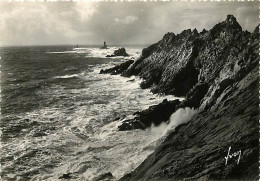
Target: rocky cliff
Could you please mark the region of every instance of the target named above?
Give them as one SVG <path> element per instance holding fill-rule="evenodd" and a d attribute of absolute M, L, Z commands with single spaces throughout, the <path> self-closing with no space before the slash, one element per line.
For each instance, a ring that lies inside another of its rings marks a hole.
<path fill-rule="evenodd" d="M 135 170 L 122 178 L 121 180 L 233 180 L 258 180 L 258 160 L 259 152 L 258 131 L 259 110 L 258 87 L 259 37 L 259 30 L 257 26 L 254 32 L 243 31 L 233 15 L 228 15 L 225 21 L 217 24 L 209 31 L 204 30 L 200 33 L 196 30 L 185 30 L 179 34 L 167 33 L 161 41 L 144 49 L 141 56 L 125 70 L 120 72 L 124 76 L 138 75 L 143 78 L 141 88 L 150 88 L 154 93 L 171 94 L 178 96 L 185 96 L 186 100 L 180 103 L 172 111 L 186 107 L 193 107 L 198 109 L 197 113 L 189 122 L 176 127 L 174 131 L 168 135 L 164 142 Z"/>
<path fill-rule="evenodd" d="M 192 88 L 198 84 L 207 82 L 209 86 L 213 84 L 216 78 L 222 78 L 220 75 L 221 71 L 227 71 L 232 74 L 223 76 L 232 76 L 239 70 L 244 68 L 242 62 L 250 60 L 254 57 L 245 57 L 248 56 L 252 56 L 253 45 L 248 46 L 248 43 L 254 43 L 254 41 L 250 41 L 252 38 L 250 33 L 246 31 L 244 32 L 241 27 L 237 22 L 234 16 L 228 15 L 226 20 L 214 26 L 211 30 L 207 31 L 205 30 L 199 33 L 195 28 L 193 31 L 189 29 L 184 31 L 177 35 L 173 33 L 167 33 L 161 41 L 143 50 L 141 58 L 134 63 L 129 69 L 122 74 L 125 76 L 138 75 L 145 80 L 141 86 L 145 88 L 151 87 L 154 93 L 158 93 L 173 94 L 177 96 L 185 96 Z"/>
<path fill-rule="evenodd" d="M 185 179 L 190 180 L 257 180 L 258 172 L 258 155 L 259 157 L 258 126 L 259 115 L 258 108 L 258 68 L 256 67 L 241 80 L 230 85 L 216 98 L 216 103 L 209 108 L 201 108 L 198 114 L 194 117 L 188 123 L 178 126 L 166 139 L 136 170 L 120 179 L 122 180 L 181 180 Z M 228 154 L 229 147 L 231 147 L 230 154 L 241 151 L 241 159 L 237 165 L 238 157 L 234 157 L 229 159 L 226 166 L 225 158 Z"/>

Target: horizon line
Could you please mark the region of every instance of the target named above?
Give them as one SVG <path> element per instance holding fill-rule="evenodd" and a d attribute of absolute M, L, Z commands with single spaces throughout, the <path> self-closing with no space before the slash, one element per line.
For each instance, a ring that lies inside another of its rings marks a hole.
<path fill-rule="evenodd" d="M 7 45 L 0 45 L 0 47 L 23 47 L 38 46 L 78 46 L 76 45 L 81 46 L 101 46 L 104 44 L 37 44 L 25 45 L 21 45 L 9 44 L 11 45 L 5 44 Z M 143 44 L 112 44 L 109 46 L 107 47 L 116 46 L 139 46 L 150 45 L 154 43 L 145 43 Z"/>

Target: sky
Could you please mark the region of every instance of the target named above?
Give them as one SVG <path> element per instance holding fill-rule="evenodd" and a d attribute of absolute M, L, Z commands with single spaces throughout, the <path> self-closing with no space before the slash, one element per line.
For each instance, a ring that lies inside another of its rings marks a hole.
<path fill-rule="evenodd" d="M 0 1 L 0 46 L 13 45 L 43 45 L 72 44 L 99 45 L 105 41 L 110 45 L 150 44 L 159 41 L 165 33 L 169 32 L 180 33 L 183 29 L 196 28 L 199 32 L 204 28 L 208 30 L 218 23 L 225 20 L 228 14 L 233 14 L 244 30 L 253 31 L 258 24 L 259 20 L 259 2 L 198 2 L 200 1 L 192 2 L 191 1 L 185 2 L 88 2 L 85 1 L 71 2 L 8 2 Z"/>

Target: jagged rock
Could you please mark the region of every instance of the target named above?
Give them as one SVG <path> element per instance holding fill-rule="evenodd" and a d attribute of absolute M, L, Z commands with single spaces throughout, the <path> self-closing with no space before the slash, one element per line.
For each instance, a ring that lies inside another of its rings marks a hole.
<path fill-rule="evenodd" d="M 147 109 L 139 112 L 134 113 L 135 117 L 135 118 L 128 120 L 123 121 L 123 123 L 118 127 L 119 131 L 123 131 L 135 129 L 144 129 L 151 126 L 153 124 L 156 126 L 163 122 L 167 122 L 169 119 L 172 113 L 175 112 L 177 107 L 180 103 L 180 101 L 178 99 L 173 101 L 168 101 L 166 98 L 163 102 L 157 105 L 151 106 Z"/>
<path fill-rule="evenodd" d="M 197 113 L 189 122 L 179 125 L 169 134 L 161 145 L 140 165 L 132 172 L 124 176 L 120 180 L 214 180 L 258 180 L 259 137 L 258 126 L 259 113 L 258 102 L 258 91 L 259 87 L 258 66 L 259 59 L 258 50 L 259 27 L 252 33 L 243 31 L 233 15 L 228 15 L 226 20 L 216 25 L 209 31 L 203 30 L 200 34 L 195 31 L 186 30 L 177 35 L 169 33 L 165 35 L 163 39 L 149 48 L 149 53 L 141 57 L 121 74 L 125 76 L 138 75 L 144 79 L 143 88 L 152 88 L 153 92 L 186 96 L 186 100 L 179 104 L 175 109 L 186 107 L 194 107 L 198 109 Z M 241 151 L 241 160 L 237 165 L 237 157 L 228 160 L 227 166 L 224 162 L 228 152 L 230 146 L 232 152 Z"/>
<path fill-rule="evenodd" d="M 60 179 L 68 179 L 72 178 L 71 175 L 71 173 L 65 173 L 67 174 L 63 174 L 63 175 L 58 178 Z"/>
<path fill-rule="evenodd" d="M 117 51 L 116 49 L 112 55 L 108 55 L 105 57 L 109 57 L 122 56 L 126 56 L 124 57 L 129 56 L 126 52 L 125 48 L 123 47 L 124 48 L 119 48 Z"/>
<path fill-rule="evenodd" d="M 101 69 L 100 74 L 106 74 L 108 73 L 113 75 L 118 74 L 120 74 L 128 68 L 134 61 L 135 60 L 129 60 L 125 62 L 112 68 L 107 69 L 105 70 Z"/>
<path fill-rule="evenodd" d="M 226 20 L 216 25 L 209 31 L 204 30 L 200 33 L 197 33 L 197 30 L 185 30 L 176 36 L 174 33 L 167 33 L 161 41 L 143 50 L 139 59 L 131 66 L 121 74 L 124 76 L 138 75 L 145 80 L 141 85 L 142 88 L 151 88 L 153 93 L 158 93 L 173 94 L 177 96 L 185 96 L 197 83 L 204 82 L 208 84 L 209 86 L 213 84 L 215 78 L 223 68 L 231 53 L 232 48 L 237 51 L 236 55 L 241 54 L 240 48 L 232 45 L 237 45 L 241 43 L 241 40 L 245 39 L 248 35 L 247 33 L 243 32 L 241 27 L 237 22 L 235 17 L 231 15 L 228 15 Z"/>
<path fill-rule="evenodd" d="M 114 55 L 117 56 L 129 56 L 126 52 L 125 48 L 119 48 L 119 49 L 114 51 Z"/>
<path fill-rule="evenodd" d="M 93 181 L 108 181 L 113 179 L 114 178 L 111 172 L 107 172 L 109 173 L 105 173 L 100 175 L 93 179 Z"/>
<path fill-rule="evenodd" d="M 136 65 L 137 64 L 141 62 L 146 58 L 148 57 L 154 52 L 158 45 L 158 43 L 154 43 L 156 44 L 151 45 L 148 47 L 143 49 L 141 54 L 140 58 L 135 61 Z M 132 76 L 133 75 L 138 75 L 139 71 L 140 68 L 138 67 L 134 67 L 136 66 L 133 67 L 128 69 L 122 73 L 123 76 L 128 77 Z"/>
<path fill-rule="evenodd" d="M 208 33 L 207 32 L 207 30 L 205 29 L 203 29 L 201 33 L 202 34 Z"/>

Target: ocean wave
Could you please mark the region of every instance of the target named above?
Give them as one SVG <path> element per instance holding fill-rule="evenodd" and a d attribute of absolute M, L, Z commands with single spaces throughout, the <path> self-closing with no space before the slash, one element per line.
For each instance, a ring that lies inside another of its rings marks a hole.
<path fill-rule="evenodd" d="M 111 172 L 116 179 L 131 171 L 139 165 L 148 155 L 152 153 L 155 147 L 155 136 L 151 130 L 138 130 L 119 132 L 117 127 L 121 124 L 122 119 L 116 120 L 114 118 L 127 116 L 124 119 L 130 119 L 133 113 L 147 108 L 152 105 L 160 103 L 165 98 L 172 100 L 177 98 L 173 96 L 160 96 L 151 93 L 149 89 L 141 89 L 139 84 L 143 81 L 138 77 L 124 77 L 117 75 L 99 74 L 100 69 L 112 66 L 115 62 L 110 62 L 90 67 L 88 71 L 84 71 L 78 74 L 56 76 L 55 79 L 64 79 L 78 77 L 80 78 L 67 83 L 72 84 L 69 88 L 62 87 L 63 85 L 52 84 L 50 88 L 43 88 L 37 95 L 56 103 L 55 105 L 38 109 L 21 116 L 15 123 L 10 122 L 7 126 L 19 124 L 23 120 L 29 120 L 26 126 L 23 130 L 24 134 L 18 138 L 14 139 L 3 145 L 6 162 L 3 167 L 4 172 L 15 173 L 11 175 L 7 175 L 6 178 L 14 178 L 18 179 L 21 175 L 26 175 L 30 178 L 37 180 L 43 179 L 50 180 L 56 180 L 64 174 L 71 173 L 74 180 L 90 180 L 99 174 Z M 79 88 L 72 86 L 79 81 L 84 82 L 83 86 Z M 7 159 L 15 155 L 14 161 Z"/>

